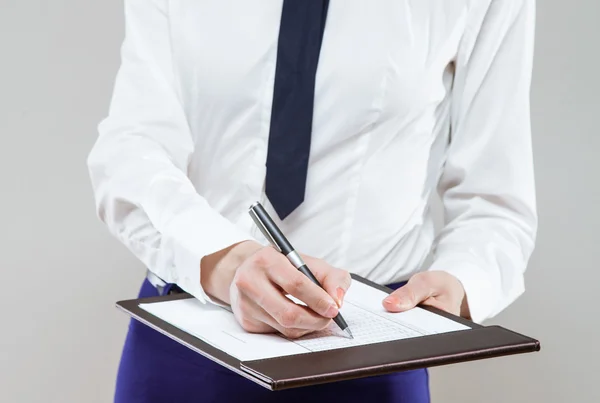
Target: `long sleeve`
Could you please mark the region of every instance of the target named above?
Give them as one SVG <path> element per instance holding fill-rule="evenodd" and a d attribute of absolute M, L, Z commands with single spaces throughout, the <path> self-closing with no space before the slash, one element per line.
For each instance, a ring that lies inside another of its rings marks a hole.
<path fill-rule="evenodd" d="M 200 262 L 202 257 L 238 242 L 251 238 L 209 205 L 206 199 L 199 195 L 186 174 L 194 145 L 181 102 L 176 90 L 170 46 L 167 3 L 163 0 L 125 0 L 126 35 L 121 51 L 121 65 L 118 73 L 108 116 L 99 124 L 99 136 L 88 157 L 88 165 L 99 217 L 119 240 L 156 275 L 167 282 L 177 284 L 203 302 L 211 300 L 202 289 L 200 281 Z"/>
<path fill-rule="evenodd" d="M 438 189 L 445 211 L 445 223 L 434 244 L 432 270 L 443 270 L 456 276 L 464 286 L 473 321 L 479 322 L 492 317 L 504 309 L 524 292 L 524 273 L 535 244 L 537 219 L 530 123 L 529 96 L 532 66 L 535 16 L 535 0 L 492 0 L 476 30 L 473 26 L 466 33 L 457 58 L 453 91 L 450 146 Z"/>

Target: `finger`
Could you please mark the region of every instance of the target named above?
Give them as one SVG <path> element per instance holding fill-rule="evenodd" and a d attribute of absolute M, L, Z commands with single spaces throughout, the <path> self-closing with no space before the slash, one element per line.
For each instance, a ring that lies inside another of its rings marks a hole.
<path fill-rule="evenodd" d="M 285 301 L 283 309 L 272 310 L 266 309 L 265 310 L 268 314 L 276 320 L 278 324 L 287 329 L 294 329 L 292 328 L 311 330 L 320 330 L 326 327 L 330 323 L 331 319 L 319 315 L 310 308 L 297 304 L 280 294 L 281 299 Z"/>
<path fill-rule="evenodd" d="M 287 298 L 270 281 L 267 281 L 259 287 L 254 287 L 242 291 L 246 296 L 271 317 L 282 327 L 287 328 L 296 328 L 312 330 L 324 328 L 328 323 L 330 319 L 322 316 L 312 310 L 297 304 Z M 254 290 L 262 290 L 258 294 Z"/>
<path fill-rule="evenodd" d="M 395 291 L 383 300 L 383 305 L 388 311 L 395 312 L 402 312 L 413 308 L 420 303 L 430 298 L 434 293 L 434 288 L 426 275 L 419 273 L 412 277 L 405 286 L 402 287 Z"/>
<path fill-rule="evenodd" d="M 325 290 L 314 283 L 305 275 L 288 263 L 288 265 L 280 265 L 270 267 L 267 273 L 273 282 L 282 288 L 283 290 L 304 303 L 315 312 L 320 315 L 327 318 L 334 318 L 338 313 L 338 306 L 334 300 Z"/>
<path fill-rule="evenodd" d="M 264 248 L 251 257 L 245 270 L 238 269 L 234 281 L 235 285 L 239 291 L 247 296 L 259 306 L 263 307 L 267 305 L 272 309 L 276 309 L 281 292 L 276 283 L 275 285 L 267 273 L 274 267 L 278 267 L 288 272 L 288 275 L 296 275 L 296 270 L 282 254 L 277 252 L 271 248 Z M 262 301 L 267 298 L 267 302 Z"/>
<path fill-rule="evenodd" d="M 343 301 L 346 294 L 351 285 L 352 279 L 349 272 L 341 269 L 335 268 L 322 261 L 317 261 L 313 264 L 315 276 L 318 278 L 326 292 L 334 298 L 339 308 L 343 305 Z"/>
<path fill-rule="evenodd" d="M 274 250 L 270 251 L 266 248 L 254 256 L 250 264 L 253 270 L 238 271 L 234 281 L 239 292 L 245 295 L 263 309 L 281 325 L 287 328 L 297 327 L 308 329 L 319 329 L 326 325 L 328 316 L 333 317 L 337 314 L 337 306 L 324 290 L 313 283 L 303 274 L 293 267 L 289 261 L 282 255 Z M 311 307 L 311 309 L 302 308 L 284 296 L 279 288 L 283 289 Z M 322 298 L 331 300 L 324 302 L 316 302 L 308 298 L 301 299 L 306 293 L 305 288 L 310 286 L 308 294 L 312 292 L 320 293 Z M 314 309 L 325 306 L 322 313 L 315 313 Z M 335 314 L 327 311 L 332 305 L 335 309 Z M 301 292 L 294 293 L 294 288 L 297 284 Z"/>
<path fill-rule="evenodd" d="M 232 300 L 232 310 L 236 319 L 243 329 L 252 333 L 272 333 L 277 330 L 261 318 L 263 310 L 255 304 L 252 300 L 242 293 L 238 293 Z"/>
<path fill-rule="evenodd" d="M 309 328 L 295 327 L 285 327 L 274 318 L 261 308 L 257 307 L 259 311 L 257 318 L 267 325 L 283 335 L 288 338 L 293 339 L 299 338 L 307 334 L 326 328 L 329 324 L 330 320 L 319 317 L 321 321 L 317 322 L 318 324 Z M 299 306 L 300 309 L 308 310 L 305 307 Z M 314 312 L 309 312 L 309 313 L 314 315 Z"/>

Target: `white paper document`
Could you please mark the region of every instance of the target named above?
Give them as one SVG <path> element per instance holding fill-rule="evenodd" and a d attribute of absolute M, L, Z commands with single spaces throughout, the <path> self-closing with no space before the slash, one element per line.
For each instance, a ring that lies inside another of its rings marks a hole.
<path fill-rule="evenodd" d="M 383 308 L 382 301 L 388 294 L 358 281 L 354 281 L 346 295 L 343 306 L 340 310 L 353 334 L 355 339 L 346 338 L 333 321 L 328 329 L 310 334 L 299 339 L 291 340 L 277 334 L 255 334 L 246 332 L 237 322 L 233 314 L 226 309 L 209 303 L 204 304 L 193 298 L 159 303 L 141 304 L 141 308 L 180 329 L 218 348 L 242 361 L 314 352 L 376 343 L 435 334 L 469 329 L 469 327 L 423 309 L 417 308 L 401 313 L 390 313 Z"/>

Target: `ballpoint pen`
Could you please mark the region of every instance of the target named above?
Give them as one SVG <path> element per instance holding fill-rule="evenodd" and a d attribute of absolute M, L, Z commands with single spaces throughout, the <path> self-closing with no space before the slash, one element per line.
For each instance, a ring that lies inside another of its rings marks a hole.
<path fill-rule="evenodd" d="M 264 208 L 258 201 L 250 206 L 249 213 L 254 222 L 273 247 L 286 256 L 292 265 L 310 279 L 314 283 L 320 287 L 323 288 L 319 281 L 315 277 L 301 257 L 295 250 L 289 242 Z M 333 320 L 350 338 L 354 338 L 347 324 L 342 315 L 338 311 L 338 315 Z"/>

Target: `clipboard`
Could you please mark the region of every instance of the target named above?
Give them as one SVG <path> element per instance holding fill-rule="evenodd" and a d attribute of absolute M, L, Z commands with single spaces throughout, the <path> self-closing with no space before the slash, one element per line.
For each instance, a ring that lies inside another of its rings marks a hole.
<path fill-rule="evenodd" d="M 346 380 L 387 374 L 404 371 L 492 358 L 540 351 L 540 341 L 497 325 L 483 326 L 432 307 L 424 306 L 419 307 L 465 325 L 471 329 L 352 347 L 272 358 L 246 361 L 242 361 L 153 315 L 139 306 L 143 304 L 179 300 L 193 297 L 186 293 L 155 297 L 118 301 L 115 306 L 135 319 L 196 352 L 245 378 L 273 391 Z M 388 293 L 394 291 L 352 273 L 353 281 L 358 281 Z"/>

